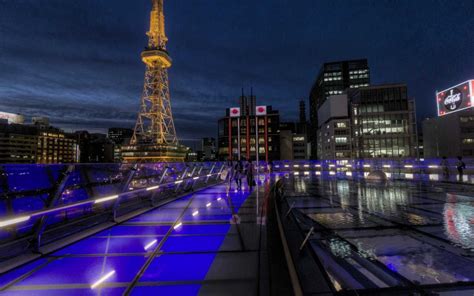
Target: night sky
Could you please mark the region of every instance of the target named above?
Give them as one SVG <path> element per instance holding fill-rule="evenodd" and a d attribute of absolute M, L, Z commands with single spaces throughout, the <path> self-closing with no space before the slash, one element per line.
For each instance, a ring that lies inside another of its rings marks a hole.
<path fill-rule="evenodd" d="M 272 105 L 280 111 L 284 120 L 296 120 L 299 98 L 307 100 L 310 88 L 323 62 L 368 57 L 373 84 L 395 82 L 407 83 L 410 96 L 417 100 L 418 119 L 435 115 L 435 92 L 474 77 L 474 1 L 442 1 L 402 0 L 398 1 L 324 0 L 165 0 L 167 32 L 169 39 L 168 50 L 175 63 L 170 71 L 171 98 L 178 136 L 184 140 L 216 135 L 218 118 L 224 115 L 226 107 L 235 106 L 242 87 L 253 87 L 260 103 Z M 69 131 L 79 129 L 102 131 L 109 127 L 130 127 L 134 125 L 143 83 L 144 67 L 139 56 L 145 45 L 150 5 L 150 0 L 0 0 L 0 111 L 20 113 L 29 116 L 49 116 L 53 124 Z"/>

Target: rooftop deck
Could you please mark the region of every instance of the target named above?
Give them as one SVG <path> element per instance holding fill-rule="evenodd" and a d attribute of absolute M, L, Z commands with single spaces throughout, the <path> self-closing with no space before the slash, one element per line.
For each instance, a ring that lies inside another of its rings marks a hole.
<path fill-rule="evenodd" d="M 365 179 L 367 166 L 358 172 L 349 165 L 328 164 L 326 170 L 313 163 L 277 163 L 272 174 L 265 173 L 258 176 L 258 185 L 251 193 L 245 184 L 242 191 L 229 190 L 220 180 L 221 164 L 200 164 L 149 165 L 141 167 L 119 166 L 31 167 L 5 167 L 3 193 L 8 198 L 0 200 L 10 214 L 0 220 L 9 225 L 0 227 L 0 294 L 11 295 L 327 295 L 410 295 L 414 293 L 445 295 L 473 295 L 474 288 L 474 185 L 429 177 L 439 168 L 432 166 L 426 175 L 408 163 L 401 166 L 408 171 L 395 170 L 393 165 L 380 164 L 381 169 L 392 170 L 393 174 L 387 182 L 370 182 Z M 33 173 L 37 177 L 33 182 L 26 182 Z M 37 199 L 48 195 L 41 205 Z M 56 204 L 51 202 L 57 196 L 61 197 Z"/>

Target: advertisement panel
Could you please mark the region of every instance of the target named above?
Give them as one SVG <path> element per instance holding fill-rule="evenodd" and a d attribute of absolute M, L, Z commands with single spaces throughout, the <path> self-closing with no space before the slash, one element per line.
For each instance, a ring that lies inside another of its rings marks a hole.
<path fill-rule="evenodd" d="M 0 119 L 7 120 L 11 125 L 11 123 L 18 124 L 23 124 L 24 122 L 24 116 L 17 114 L 10 113 L 4 112 L 0 112 Z"/>
<path fill-rule="evenodd" d="M 470 80 L 447 89 L 436 93 L 437 102 L 438 116 L 444 116 L 448 114 L 456 112 L 470 108 L 473 106 L 473 101 L 472 94 L 473 90 L 474 80 Z"/>

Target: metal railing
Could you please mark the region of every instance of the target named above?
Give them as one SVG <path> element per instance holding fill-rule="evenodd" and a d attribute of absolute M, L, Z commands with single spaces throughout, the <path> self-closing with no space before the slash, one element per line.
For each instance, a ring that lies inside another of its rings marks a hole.
<path fill-rule="evenodd" d="M 132 212 L 142 209 L 155 207 L 166 201 L 190 191 L 217 183 L 225 164 L 221 162 L 210 162 L 206 163 L 165 163 L 143 164 L 91 164 L 57 165 L 0 165 L 0 262 L 28 251 L 40 252 L 42 246 L 46 244 L 101 223 L 108 222 L 116 223 Z"/>

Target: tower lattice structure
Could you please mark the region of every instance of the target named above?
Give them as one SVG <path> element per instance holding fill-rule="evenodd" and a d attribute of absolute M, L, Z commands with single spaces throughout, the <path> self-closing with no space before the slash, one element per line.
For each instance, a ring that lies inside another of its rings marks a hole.
<path fill-rule="evenodd" d="M 168 39 L 165 32 L 165 22 L 163 0 L 152 0 L 152 8 L 150 20 L 150 28 L 147 34 L 149 40 L 148 45 L 141 55 L 142 60 L 146 66 L 143 94 L 142 95 L 140 109 L 134 131 L 129 147 L 124 147 L 123 155 L 125 161 L 130 162 L 143 161 L 147 162 L 170 161 L 183 161 L 185 156 L 185 148 L 179 145 L 173 119 L 170 96 L 168 74 L 168 69 L 172 66 L 172 61 L 166 49 Z"/>

